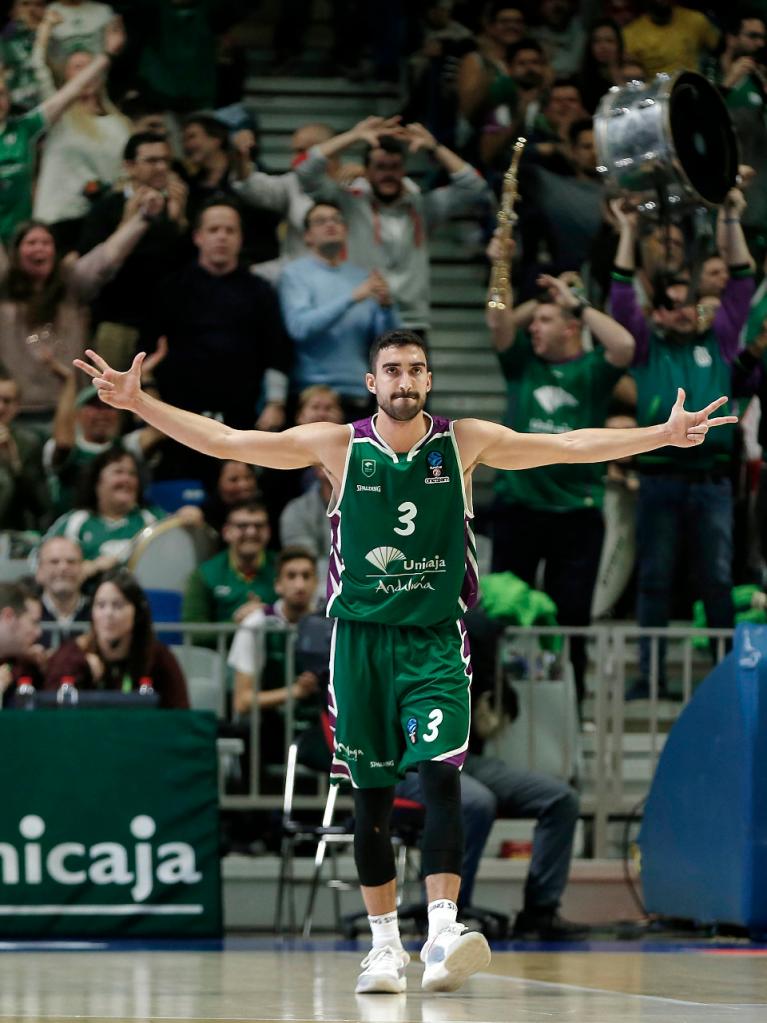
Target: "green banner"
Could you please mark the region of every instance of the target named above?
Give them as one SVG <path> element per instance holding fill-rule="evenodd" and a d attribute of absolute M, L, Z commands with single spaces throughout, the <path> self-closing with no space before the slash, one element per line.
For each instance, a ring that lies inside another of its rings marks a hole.
<path fill-rule="evenodd" d="M 120 936 L 211 937 L 222 933 L 215 716 L 210 712 L 151 710 L 68 710 L 10 711 L 0 713 L 0 936 L 13 938 Z"/>

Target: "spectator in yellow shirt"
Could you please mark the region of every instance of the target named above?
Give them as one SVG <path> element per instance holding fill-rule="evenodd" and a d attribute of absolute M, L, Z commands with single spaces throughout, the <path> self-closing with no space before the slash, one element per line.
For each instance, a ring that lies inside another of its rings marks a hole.
<path fill-rule="evenodd" d="M 703 50 L 713 50 L 718 43 L 720 35 L 718 30 L 704 14 L 675 4 L 670 0 L 648 0 L 645 14 L 632 22 L 624 29 L 625 52 L 645 64 L 649 78 L 660 72 L 672 73 L 681 69 L 698 70 Z"/>

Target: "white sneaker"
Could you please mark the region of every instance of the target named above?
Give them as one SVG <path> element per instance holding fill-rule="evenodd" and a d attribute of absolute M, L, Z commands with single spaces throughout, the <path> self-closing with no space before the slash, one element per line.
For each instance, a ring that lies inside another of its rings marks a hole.
<path fill-rule="evenodd" d="M 402 949 L 387 945 L 372 949 L 361 963 L 363 969 L 358 978 L 355 990 L 356 994 L 375 993 L 391 993 L 398 994 L 406 991 L 406 979 L 404 971 L 410 959 L 409 954 Z"/>
<path fill-rule="evenodd" d="M 444 928 L 432 939 L 423 946 L 419 957 L 426 964 L 422 980 L 422 989 L 431 992 L 457 990 L 470 975 L 488 966 L 491 959 L 490 948 L 484 936 L 477 931 L 469 931 L 463 924 L 454 923 Z"/>

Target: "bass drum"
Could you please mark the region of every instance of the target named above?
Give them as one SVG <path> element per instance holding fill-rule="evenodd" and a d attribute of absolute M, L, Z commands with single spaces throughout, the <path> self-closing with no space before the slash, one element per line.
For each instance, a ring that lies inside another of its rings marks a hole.
<path fill-rule="evenodd" d="M 143 529 L 133 542 L 133 549 L 127 561 L 127 566 L 145 590 L 167 590 L 183 592 L 188 577 L 201 563 L 214 555 L 220 547 L 217 534 L 208 525 L 187 525 L 178 515 L 161 520 Z"/>
<path fill-rule="evenodd" d="M 675 208 L 702 203 L 720 205 L 737 180 L 738 162 L 737 141 L 728 111 L 718 91 L 706 78 L 696 72 L 682 71 L 673 76 L 658 74 L 652 83 L 633 82 L 611 88 L 601 101 L 594 119 L 597 170 L 615 190 L 631 194 L 641 212 L 654 215 L 665 205 Z"/>

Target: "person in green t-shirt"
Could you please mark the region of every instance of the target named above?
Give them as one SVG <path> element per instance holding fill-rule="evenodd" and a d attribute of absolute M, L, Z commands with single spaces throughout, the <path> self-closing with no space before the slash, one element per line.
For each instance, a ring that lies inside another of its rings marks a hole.
<path fill-rule="evenodd" d="M 632 361 L 635 345 L 629 332 L 608 316 L 587 304 L 568 286 L 568 273 L 557 279 L 543 274 L 538 281 L 546 290 L 540 299 L 501 311 L 488 309 L 487 320 L 507 384 L 508 400 L 505 425 L 524 433 L 562 434 L 574 429 L 604 426 L 614 386 Z M 556 603 L 560 625 L 588 626 L 604 534 L 602 511 L 604 491 L 604 466 L 597 464 L 563 464 L 520 471 L 500 471 L 496 477 L 494 510 L 492 571 L 510 571 L 533 586 L 540 561 L 545 561 L 544 590 Z M 585 641 L 575 637 L 570 648 L 579 702 L 583 699 L 586 658 Z M 583 327 L 588 327 L 599 346 L 591 351 L 584 350 Z M 495 239 L 488 254 L 495 255 Z"/>
<path fill-rule="evenodd" d="M 107 26 L 104 35 L 104 52 L 96 57 L 81 71 L 51 96 L 29 112 L 17 117 L 9 117 L 11 99 L 8 86 L 0 71 L 0 241 L 6 242 L 10 240 L 17 225 L 32 216 L 32 193 L 35 157 L 35 143 L 39 136 L 61 117 L 91 83 L 105 74 L 113 59 L 121 50 L 125 41 L 125 34 L 119 21 Z"/>

